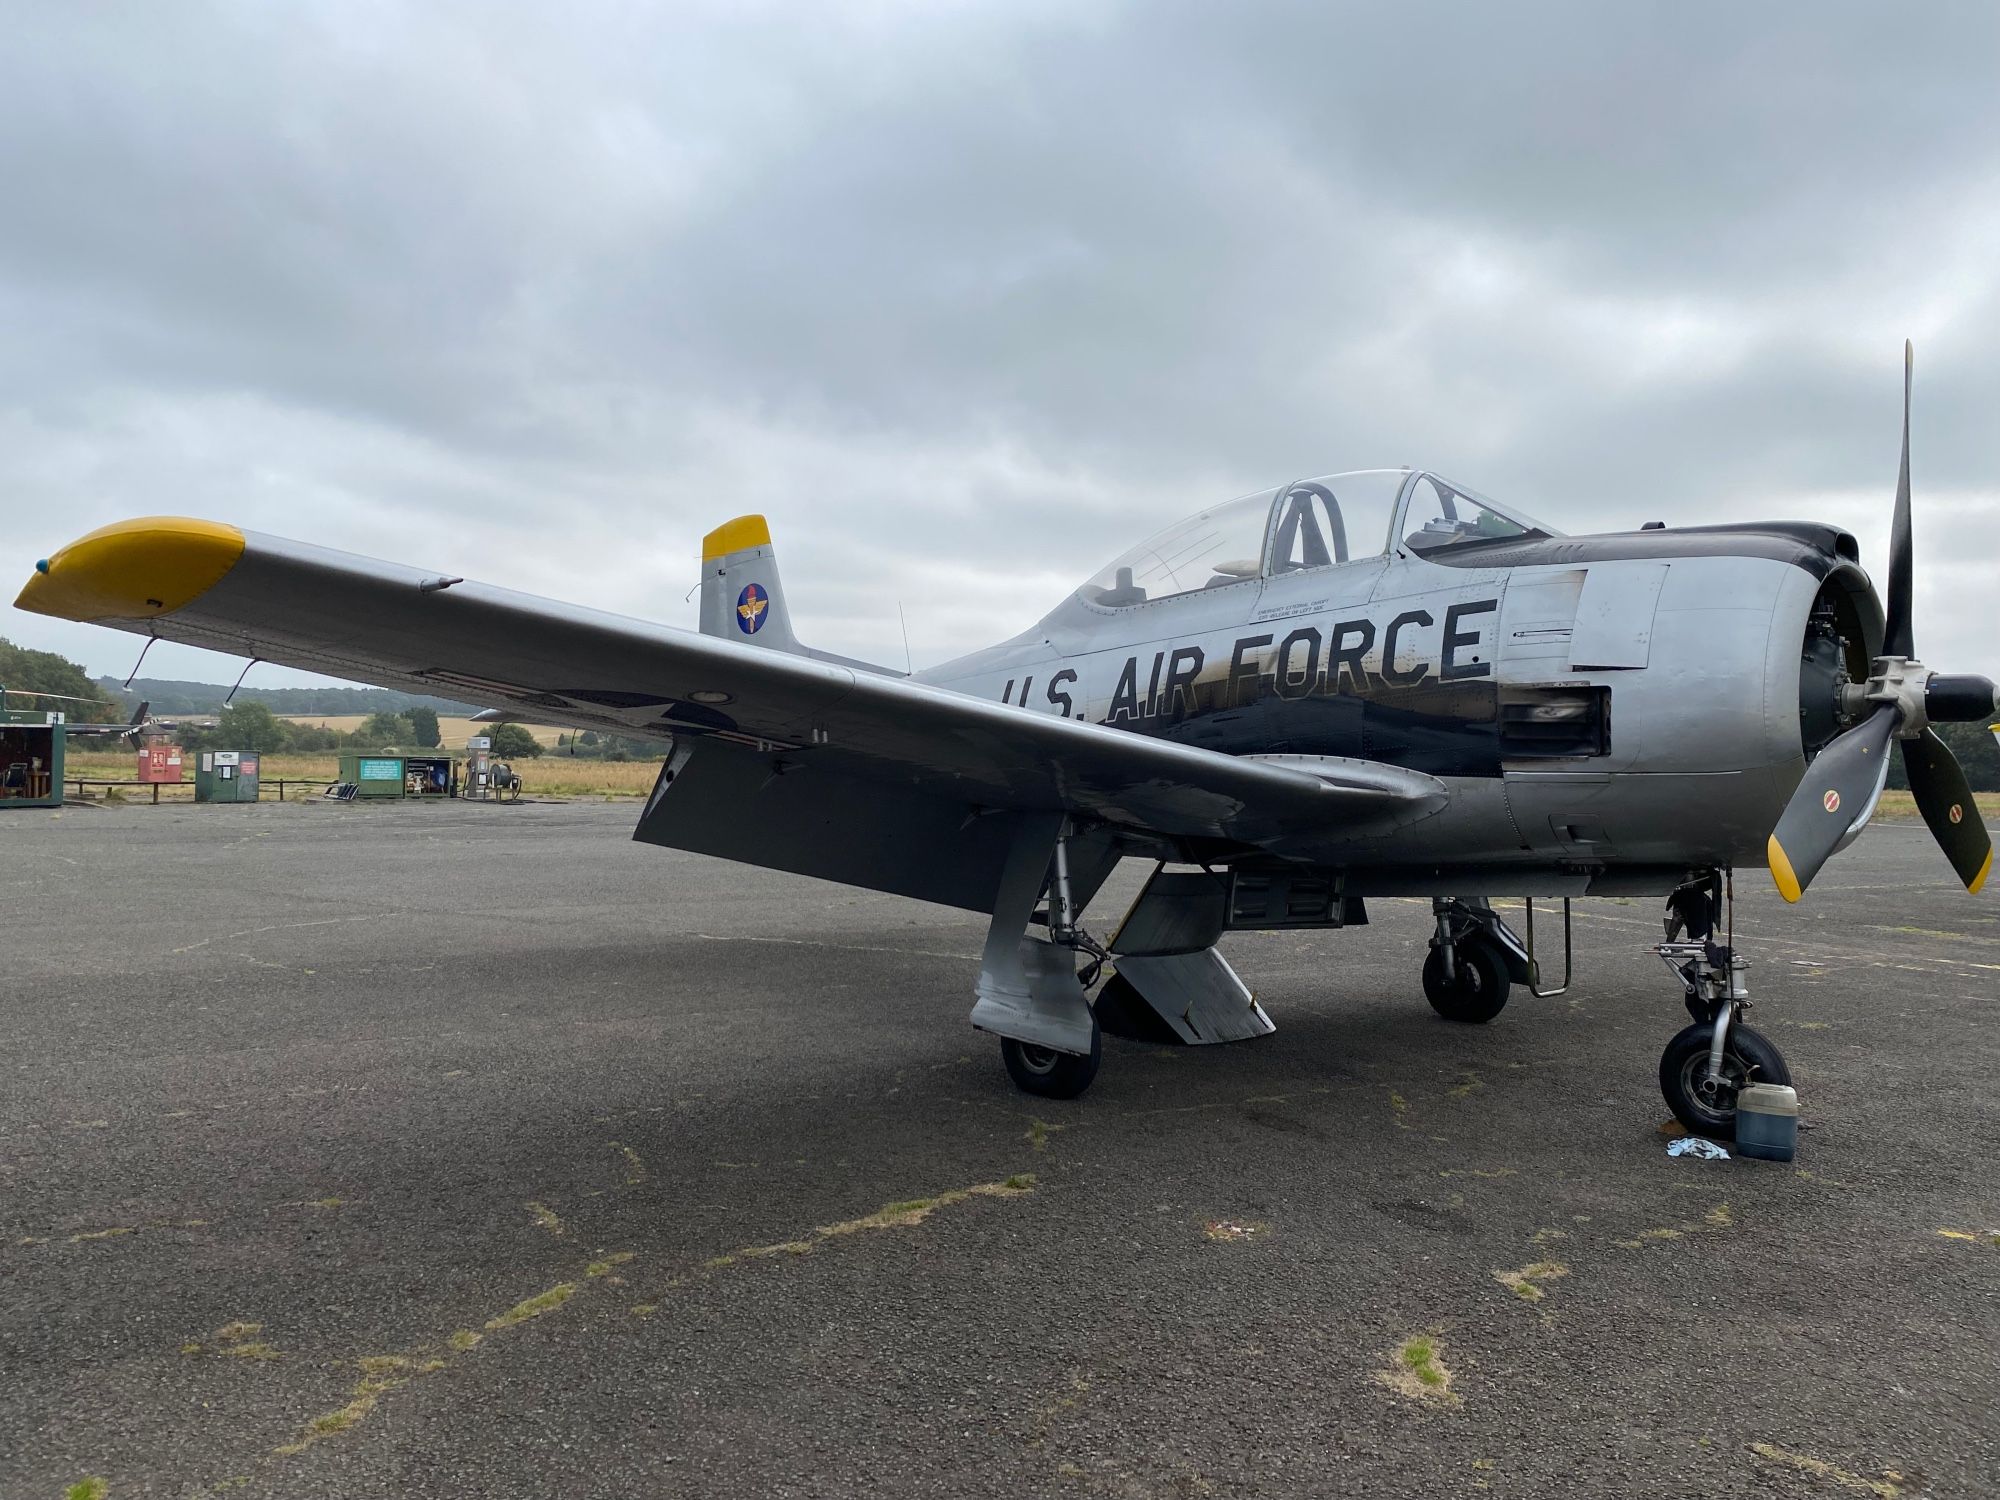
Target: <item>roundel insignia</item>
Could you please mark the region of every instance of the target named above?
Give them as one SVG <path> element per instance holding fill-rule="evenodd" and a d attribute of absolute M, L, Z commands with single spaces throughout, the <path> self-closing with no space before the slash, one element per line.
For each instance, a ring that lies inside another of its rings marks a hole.
<path fill-rule="evenodd" d="M 740 592 L 736 607 L 738 627 L 744 634 L 754 634 L 761 628 L 768 616 L 768 593 L 757 583 L 748 583 Z"/>
<path fill-rule="evenodd" d="M 1953 804 L 1949 810 L 1949 821 L 1955 825 L 1962 821 L 1963 811 L 1961 804 Z"/>
<path fill-rule="evenodd" d="M 1824 794 L 1823 804 L 1827 812 L 1833 813 L 1838 811 L 1842 800 L 1837 790 L 1830 789 Z"/>

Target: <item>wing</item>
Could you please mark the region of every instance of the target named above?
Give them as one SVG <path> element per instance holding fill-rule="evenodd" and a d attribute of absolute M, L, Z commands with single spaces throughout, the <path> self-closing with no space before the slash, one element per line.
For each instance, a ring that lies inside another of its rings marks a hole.
<path fill-rule="evenodd" d="M 781 849 L 862 834 L 845 813 L 865 804 L 875 845 L 901 838 L 905 809 L 971 831 L 985 812 L 1057 811 L 1138 833 L 1268 848 L 1329 825 L 1385 830 L 1439 810 L 1447 799 L 1436 779 L 1368 761 L 1240 758 L 553 601 L 213 523 L 161 518 L 124 522 L 85 537 L 40 565 L 17 601 L 19 607 L 384 686 L 502 704 L 527 718 L 673 739 L 680 771 L 657 789 L 640 837 L 845 880 L 835 854 Z M 905 878 L 855 881 L 940 899 L 922 867 Z M 939 851 L 909 850 L 916 865 L 933 868 L 953 841 L 939 833 Z M 749 816 L 761 797 L 774 815 Z"/>

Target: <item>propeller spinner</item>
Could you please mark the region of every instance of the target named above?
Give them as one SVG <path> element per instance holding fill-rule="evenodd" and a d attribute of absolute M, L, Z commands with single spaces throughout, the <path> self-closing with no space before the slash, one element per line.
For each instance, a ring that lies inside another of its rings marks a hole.
<path fill-rule="evenodd" d="M 1866 718 L 1828 743 L 1810 763 L 1768 842 L 1768 862 L 1778 889 L 1788 902 L 1796 902 L 1857 820 L 1871 807 L 1886 778 L 1889 746 L 1898 743 L 1915 804 L 1967 890 L 1978 892 L 1992 869 L 1992 846 L 1962 768 L 1930 723 L 1977 721 L 2000 711 L 2000 693 L 1989 678 L 1934 673 L 1915 658 L 1911 621 L 1913 553 L 1910 508 L 1909 436 L 1913 351 L 1906 341 L 1902 452 L 1891 535 L 1883 653 L 1872 662 L 1868 683 L 1852 691 L 1856 712 L 1874 707 Z"/>

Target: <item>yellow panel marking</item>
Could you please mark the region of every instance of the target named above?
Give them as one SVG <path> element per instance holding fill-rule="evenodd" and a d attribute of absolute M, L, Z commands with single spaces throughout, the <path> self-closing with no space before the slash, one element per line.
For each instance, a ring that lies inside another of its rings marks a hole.
<path fill-rule="evenodd" d="M 247 544 L 243 533 L 231 525 L 187 518 L 151 517 L 116 523 L 81 537 L 42 562 L 19 594 L 15 605 L 24 610 L 80 621 L 155 618 L 185 607 L 213 587 L 239 560 Z"/>
<path fill-rule="evenodd" d="M 1978 872 L 1968 884 L 1967 888 L 1969 893 L 1976 894 L 1981 890 L 1991 872 L 1993 861 L 1993 851 L 1990 846 L 1986 858 Z"/>
<path fill-rule="evenodd" d="M 771 545 L 771 537 L 765 517 L 760 514 L 751 514 L 732 519 L 709 533 L 703 538 L 703 561 L 714 561 L 732 553 Z"/>
<path fill-rule="evenodd" d="M 1801 899 L 1802 889 L 1790 861 L 1774 835 L 1767 842 L 1767 861 L 1778 890 L 1787 902 L 1796 903 Z"/>

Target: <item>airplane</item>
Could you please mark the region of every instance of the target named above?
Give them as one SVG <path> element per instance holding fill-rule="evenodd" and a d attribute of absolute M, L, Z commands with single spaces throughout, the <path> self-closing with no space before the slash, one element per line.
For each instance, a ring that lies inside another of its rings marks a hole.
<path fill-rule="evenodd" d="M 76 722 L 62 719 L 66 739 L 114 736 L 124 737 L 136 747 L 142 734 L 151 729 L 175 727 L 170 723 L 151 719 L 149 702 L 142 702 L 130 720 L 124 724 Z M 9 696 L 88 704 L 103 706 L 108 700 L 7 688 L 0 684 L 0 710 L 4 710 Z"/>
<path fill-rule="evenodd" d="M 125 724 L 69 724 L 66 728 L 66 736 L 72 740 L 80 738 L 120 738 L 136 748 L 147 734 L 164 733 L 177 726 L 172 722 L 153 719 L 150 713 L 150 703 L 142 701 L 130 719 Z"/>
<path fill-rule="evenodd" d="M 18 607 L 370 683 L 498 703 L 489 713 L 658 738 L 668 749 L 635 839 L 966 909 L 989 916 L 970 1021 L 995 1037 L 1014 1083 L 1041 1097 L 1077 1097 L 1098 1073 L 1103 1032 L 1201 1045 L 1265 1035 L 1276 1028 L 1216 944 L 1230 931 L 1360 926 L 1371 898 L 1430 898 L 1434 925 L 1420 979 L 1429 1004 L 1448 1021 L 1491 1022 L 1517 984 L 1544 995 L 1532 900 L 1563 900 L 1566 983 L 1570 898 L 1666 897 L 1665 958 L 1691 1018 L 1660 1058 L 1662 1094 L 1688 1130 L 1728 1138 L 1741 1086 L 1791 1079 L 1780 1050 L 1746 1023 L 1748 961 L 1731 943 L 1734 869 L 1766 864 L 1788 902 L 1870 821 L 1897 741 L 1924 820 L 1969 891 L 1985 884 L 1993 851 L 1960 767 L 1929 724 L 1991 716 L 2000 705 L 1992 680 L 1932 672 L 1913 655 L 1909 460 L 1910 351 L 1905 349 L 1903 440 L 1885 599 L 1877 597 L 1850 533 L 1816 522 L 1742 522 L 1571 536 L 1425 469 L 1367 470 L 1288 482 L 1197 513 L 1120 555 L 1019 636 L 910 675 L 806 646 L 794 633 L 766 519 L 740 515 L 704 538 L 696 633 L 201 520 L 138 518 L 91 533 L 36 565 Z M 1081 920 L 1116 863 L 1129 856 L 1155 862 L 1140 893 L 1106 941 Z M 1525 939 L 1493 908 L 1493 896 L 1528 897 Z"/>

